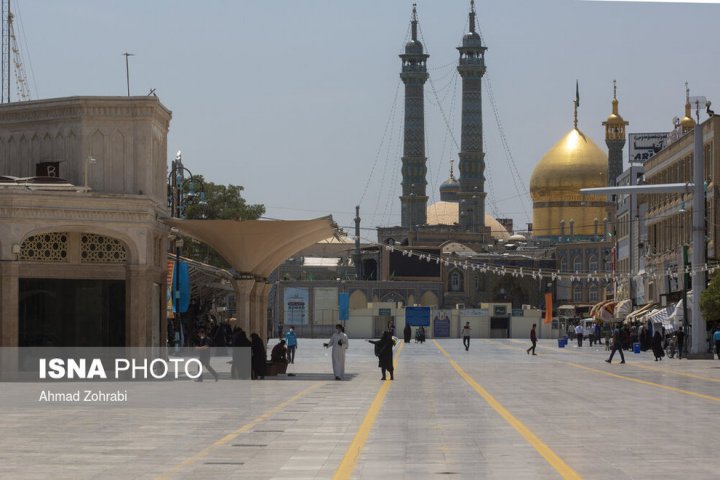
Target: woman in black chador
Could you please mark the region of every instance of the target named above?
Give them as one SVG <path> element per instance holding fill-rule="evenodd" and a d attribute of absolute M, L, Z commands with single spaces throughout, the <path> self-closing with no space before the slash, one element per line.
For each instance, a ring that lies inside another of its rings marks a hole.
<path fill-rule="evenodd" d="M 379 368 L 381 369 L 382 375 L 381 380 L 386 380 L 386 371 L 390 372 L 390 380 L 394 380 L 393 351 L 393 342 L 391 333 L 389 331 L 385 331 L 381 339 L 376 341 L 374 340 L 367 340 L 375 345 L 375 353 L 379 360 Z"/>
<path fill-rule="evenodd" d="M 251 362 L 252 368 L 252 379 L 264 379 L 266 362 L 267 361 L 266 346 L 260 337 L 255 333 L 251 333 L 251 352 L 252 358 Z"/>
<path fill-rule="evenodd" d="M 661 359 L 665 354 L 662 344 L 663 340 L 660 330 L 656 326 L 655 332 L 652 338 L 652 347 L 653 353 L 655 357 L 655 361 L 663 360 Z"/>
<path fill-rule="evenodd" d="M 411 339 L 412 333 L 410 325 L 406 322 L 404 329 L 404 340 L 405 344 L 410 343 Z"/>
<path fill-rule="evenodd" d="M 240 370 L 241 356 L 239 347 L 253 347 L 242 328 L 236 327 L 233 332 L 232 345 L 234 347 L 232 350 L 232 358 L 231 377 L 234 379 L 240 379 Z"/>

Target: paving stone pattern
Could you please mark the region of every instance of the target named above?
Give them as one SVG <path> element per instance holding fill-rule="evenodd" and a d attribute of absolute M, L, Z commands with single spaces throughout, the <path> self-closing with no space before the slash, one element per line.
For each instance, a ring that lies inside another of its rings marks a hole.
<path fill-rule="evenodd" d="M 208 374 L 202 384 L 186 380 L 131 384 L 128 395 L 143 398 L 142 405 L 38 405 L 33 400 L 41 388 L 38 384 L 0 384 L 0 479 L 152 479 L 162 477 L 189 479 L 332 479 L 382 383 L 372 344 L 352 338 L 346 359 L 346 381 L 333 380 L 330 356 L 320 340 L 301 339 L 295 363 L 287 369 L 296 376 L 253 381 L 232 381 L 224 358 L 212 359 L 222 376 L 216 384 Z M 651 353 L 626 354 L 627 364 L 607 364 L 604 346 L 558 349 L 556 341 L 540 340 L 536 357 L 524 353 L 529 341 L 472 339 L 470 351 L 464 351 L 461 338 L 438 341 L 459 366 L 574 470 L 585 479 L 720 479 L 716 435 L 720 421 L 720 361 L 667 359 L 654 363 Z M 529 479 L 561 478 L 559 473 L 459 375 L 433 342 L 406 345 L 397 359 L 396 379 L 390 386 L 370 435 L 359 455 L 353 479 L 437 479 L 444 478 Z"/>

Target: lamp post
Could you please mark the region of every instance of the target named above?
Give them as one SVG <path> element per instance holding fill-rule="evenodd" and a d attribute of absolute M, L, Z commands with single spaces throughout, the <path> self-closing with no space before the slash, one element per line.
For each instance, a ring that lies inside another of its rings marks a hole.
<path fill-rule="evenodd" d="M 199 179 L 195 178 L 190 170 L 182 165 L 182 154 L 179 150 L 171 164 L 171 170 L 168 176 L 168 205 L 171 210 L 171 217 L 181 219 L 185 217 L 187 205 L 193 203 L 197 200 L 199 205 L 206 206 L 204 185 Z M 175 283 L 173 303 L 177 322 L 180 332 L 180 342 L 184 345 L 182 318 L 182 312 L 180 306 L 180 261 L 182 248 L 184 243 L 178 232 L 172 239 L 174 243 L 175 263 Z M 199 186 L 199 194 L 195 193 L 195 185 Z M 206 218 L 203 212 L 202 218 Z"/>

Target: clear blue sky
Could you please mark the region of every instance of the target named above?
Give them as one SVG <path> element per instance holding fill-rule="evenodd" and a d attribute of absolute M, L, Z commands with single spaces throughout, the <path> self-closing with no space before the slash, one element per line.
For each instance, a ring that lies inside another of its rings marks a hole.
<path fill-rule="evenodd" d="M 26 43 L 22 44 L 34 99 L 79 95 L 126 95 L 124 52 L 130 52 L 131 94 L 143 95 L 154 87 L 163 103 L 173 112 L 168 143 L 169 160 L 180 149 L 187 167 L 214 182 L 242 184 L 249 202 L 266 204 L 268 218 L 312 218 L 331 213 L 341 226 L 349 226 L 359 201 L 364 227 L 398 224 L 402 114 L 402 87 L 392 116 L 402 48 L 407 37 L 412 1 L 384 0 L 241 0 L 171 1 L 21 0 L 18 6 Z M 571 0 L 478 0 L 478 23 L 488 49 L 485 62 L 506 138 L 525 187 L 515 188 L 486 90 L 483 94 L 487 170 L 488 212 L 513 219 L 522 227 L 531 213 L 531 203 L 525 193 L 533 167 L 555 142 L 572 128 L 572 107 L 576 78 L 580 83 L 580 128 L 605 150 L 602 122 L 610 114 L 613 79 L 617 79 L 621 115 L 630 122 L 629 132 L 668 131 L 674 116 L 683 116 L 685 80 L 689 82 L 692 95 L 704 95 L 720 106 L 720 5 L 598 2 Z M 459 81 L 455 82 L 458 44 L 467 28 L 468 0 L 418 1 L 418 15 L 436 95 L 426 84 L 426 124 L 429 194 L 438 200 L 437 187 L 448 175 L 450 159 L 457 159 L 457 152 L 436 102 L 438 98 L 455 138 L 459 140 Z"/>

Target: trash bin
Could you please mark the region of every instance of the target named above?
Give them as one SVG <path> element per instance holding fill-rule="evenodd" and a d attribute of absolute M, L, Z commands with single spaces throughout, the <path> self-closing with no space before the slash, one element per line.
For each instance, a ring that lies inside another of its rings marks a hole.
<path fill-rule="evenodd" d="M 633 353 L 638 354 L 639 354 L 641 350 L 640 347 L 640 343 L 633 343 Z"/>
<path fill-rule="evenodd" d="M 563 338 L 559 338 L 558 341 L 558 348 L 564 348 L 566 344 Z"/>

